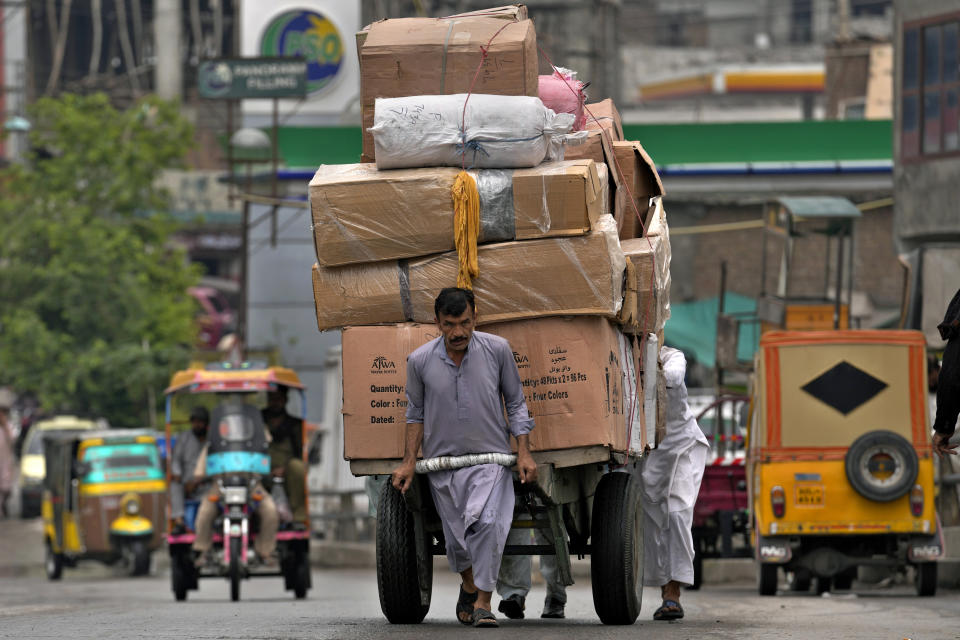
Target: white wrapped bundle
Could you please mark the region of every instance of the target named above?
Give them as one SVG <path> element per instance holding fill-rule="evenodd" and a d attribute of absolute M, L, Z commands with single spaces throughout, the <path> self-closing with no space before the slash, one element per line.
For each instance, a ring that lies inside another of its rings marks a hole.
<path fill-rule="evenodd" d="M 562 159 L 562 140 L 573 126 L 574 116 L 566 113 L 556 114 L 535 97 L 476 94 L 456 94 L 377 99 L 375 105 L 374 126 L 368 130 L 374 135 L 377 168 L 382 169 L 446 166 L 474 168 L 516 168 L 536 166 L 546 159 Z M 467 105 L 464 118 L 464 101 Z M 462 122 L 466 129 L 461 132 Z"/>

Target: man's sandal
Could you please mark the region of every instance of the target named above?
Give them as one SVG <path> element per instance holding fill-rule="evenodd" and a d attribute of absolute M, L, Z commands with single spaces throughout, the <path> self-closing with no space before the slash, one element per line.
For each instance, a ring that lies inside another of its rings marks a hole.
<path fill-rule="evenodd" d="M 662 606 L 657 609 L 653 615 L 653 619 L 657 621 L 667 621 L 681 619 L 684 617 L 684 612 L 680 603 L 672 600 L 664 600 Z"/>
<path fill-rule="evenodd" d="M 499 626 L 497 619 L 492 612 L 482 608 L 477 608 L 473 611 L 472 618 L 474 627 L 489 628 L 495 628 Z"/>
<path fill-rule="evenodd" d="M 458 600 L 456 606 L 456 616 L 459 622 L 465 625 L 470 625 L 474 623 L 473 616 L 474 609 L 473 605 L 478 598 L 478 592 L 470 593 L 466 592 L 461 584 Z M 465 614 L 467 619 L 461 618 L 461 614 Z"/>

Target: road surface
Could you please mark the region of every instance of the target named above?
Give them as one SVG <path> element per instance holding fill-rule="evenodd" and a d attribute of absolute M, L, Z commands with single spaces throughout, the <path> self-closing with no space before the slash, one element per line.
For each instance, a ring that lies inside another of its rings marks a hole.
<path fill-rule="evenodd" d="M 468 636 L 484 633 L 527 640 L 560 638 L 727 639 L 735 640 L 783 638 L 798 640 L 862 638 L 919 639 L 960 638 L 960 591 L 943 591 L 935 598 L 916 598 L 909 584 L 856 585 L 854 592 L 833 594 L 829 597 L 781 592 L 777 597 L 759 597 L 749 581 L 719 586 L 706 585 L 700 592 L 684 592 L 685 620 L 673 623 L 654 622 L 650 618 L 658 603 L 657 590 L 645 589 L 640 619 L 630 627 L 604 627 L 594 613 L 589 578 L 582 578 L 570 589 L 566 620 L 540 620 L 543 586 L 535 586 L 528 601 L 528 618 L 521 621 L 502 620 L 501 630 L 491 632 L 463 628 L 453 617 L 458 580 L 444 571 L 435 576 L 433 605 L 423 625 L 399 626 L 387 624 L 380 612 L 374 570 L 314 570 L 314 587 L 306 600 L 296 601 L 277 577 L 243 582 L 240 603 L 231 603 L 226 580 L 202 581 L 200 592 L 191 592 L 187 603 L 174 603 L 167 570 L 160 561 L 152 576 L 140 579 L 126 578 L 117 570 L 92 563 L 65 570 L 63 580 L 53 583 L 44 578 L 39 521 L 0 520 L 0 638 L 345 638 L 447 638 L 464 632 Z"/>

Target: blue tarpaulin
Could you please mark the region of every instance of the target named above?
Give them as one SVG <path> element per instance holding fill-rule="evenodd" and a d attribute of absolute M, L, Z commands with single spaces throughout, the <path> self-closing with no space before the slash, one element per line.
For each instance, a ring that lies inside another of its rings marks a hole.
<path fill-rule="evenodd" d="M 718 296 L 706 299 L 689 302 L 671 304 L 671 316 L 664 329 L 664 339 L 667 344 L 693 357 L 702 365 L 712 369 L 715 365 L 718 304 Z M 755 322 L 741 322 L 738 346 L 738 359 L 745 362 L 751 362 L 759 344 L 760 326 Z M 756 313 L 756 301 L 752 298 L 729 292 L 725 294 L 724 313 L 749 315 Z"/>

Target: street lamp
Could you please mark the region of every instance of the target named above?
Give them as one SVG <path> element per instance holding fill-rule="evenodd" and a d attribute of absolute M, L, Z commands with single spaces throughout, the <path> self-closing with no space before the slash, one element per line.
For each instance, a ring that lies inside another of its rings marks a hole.
<path fill-rule="evenodd" d="M 270 137 L 260 129 L 252 128 L 242 128 L 232 134 L 229 141 L 229 155 L 228 159 L 231 177 L 233 176 L 235 162 L 246 164 L 241 231 L 241 299 L 238 323 L 238 343 L 242 358 L 246 358 L 246 349 L 248 305 L 248 273 L 249 249 L 248 240 L 250 205 L 249 197 L 251 186 L 251 164 L 268 159 L 272 144 Z"/>

